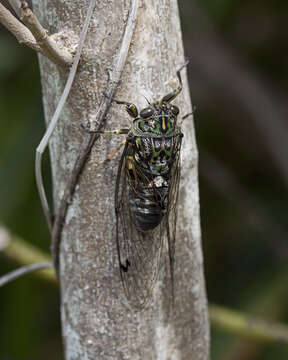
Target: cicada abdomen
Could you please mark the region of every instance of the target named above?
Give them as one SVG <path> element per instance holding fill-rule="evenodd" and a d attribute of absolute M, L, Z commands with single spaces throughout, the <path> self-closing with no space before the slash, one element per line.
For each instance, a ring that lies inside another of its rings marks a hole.
<path fill-rule="evenodd" d="M 129 202 L 132 220 L 139 231 L 145 231 L 152 230 L 158 226 L 167 214 L 168 208 L 168 203 L 169 187 L 172 180 L 171 177 L 173 165 L 179 154 L 181 142 L 181 134 L 177 133 L 170 137 L 150 137 L 135 135 L 129 141 L 130 145 L 128 148 L 125 164 L 129 187 Z"/>

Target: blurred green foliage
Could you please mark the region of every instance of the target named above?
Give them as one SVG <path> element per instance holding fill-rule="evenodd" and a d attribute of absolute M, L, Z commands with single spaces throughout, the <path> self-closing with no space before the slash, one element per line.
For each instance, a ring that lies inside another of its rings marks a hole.
<path fill-rule="evenodd" d="M 286 117 L 287 111 L 287 27 L 288 1 L 219 1 L 205 0 L 194 2 L 184 0 L 179 2 L 186 53 L 190 60 L 189 75 L 192 101 L 197 108 L 195 114 L 196 132 L 200 157 L 200 191 L 202 227 L 207 289 L 209 300 L 216 303 L 285 322 L 288 315 L 287 303 L 288 255 L 287 189 L 288 183 L 283 166 L 275 154 L 287 151 L 288 134 Z M 34 180 L 34 163 L 35 149 L 44 131 L 44 124 L 37 57 L 31 50 L 19 45 L 13 37 L 1 29 L 0 37 L 0 222 L 26 240 L 47 251 L 49 247 L 49 239 Z M 0 304 L 0 360 L 62 359 L 59 318 L 58 289 L 40 282 L 30 275 L 1 289 Z M 288 348 L 284 346 L 259 344 L 245 341 L 213 328 L 212 333 L 212 360 L 287 360 Z M 287 136 L 279 138 L 267 130 L 267 121 L 255 121 L 255 112 L 268 105 L 258 100 L 250 85 L 250 81 L 257 84 L 258 93 L 264 93 L 279 113 L 268 120 L 277 128 L 281 119 Z M 2 274 L 17 266 L 1 256 L 0 270 Z M 241 79 L 243 70 L 248 79 L 247 88 L 234 79 Z M 227 58 L 232 70 L 221 68 L 222 60 Z M 46 158 L 45 179 L 49 179 L 49 166 Z"/>
<path fill-rule="evenodd" d="M 39 72 L 36 54 L 24 46 L 20 46 L 11 35 L 2 30 L 0 34 L 0 167 L 0 222 L 9 228 L 13 232 L 42 249 L 48 251 L 49 247 L 49 238 L 46 224 L 42 213 L 34 178 L 34 165 L 35 149 L 39 142 L 44 131 L 44 125 Z M 38 281 L 30 275 L 1 289 L 0 304 L 0 360 L 61 358 L 61 344 L 59 316 L 58 289 Z M 2 275 L 18 266 L 9 262 L 1 256 L 0 271 Z M 48 172 L 46 163 L 46 173 Z"/>
<path fill-rule="evenodd" d="M 287 201 L 287 187 L 286 166 L 278 160 L 287 152 L 288 135 L 287 116 L 287 27 L 288 3 L 284 1 L 219 1 L 203 0 L 196 2 L 183 1 L 179 3 L 182 16 L 182 27 L 186 52 L 191 64 L 188 70 L 192 101 L 196 105 L 195 122 L 200 160 L 200 192 L 201 214 L 204 254 L 208 297 L 210 301 L 271 319 L 287 321 L 288 312 L 287 271 L 288 242 Z M 213 328 L 212 333 L 212 359 L 239 360 L 261 360 L 272 359 L 283 360 L 288 358 L 288 347 L 282 346 L 257 344 L 242 340 Z M 271 106 L 276 115 L 269 118 L 262 117 Z M 271 132 L 269 124 L 274 126 L 275 132 Z"/>

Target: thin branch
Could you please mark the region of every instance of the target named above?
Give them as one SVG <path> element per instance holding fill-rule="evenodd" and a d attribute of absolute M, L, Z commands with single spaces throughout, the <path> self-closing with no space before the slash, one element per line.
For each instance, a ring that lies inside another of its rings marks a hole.
<path fill-rule="evenodd" d="M 38 52 L 42 52 L 41 48 L 40 47 L 37 43 L 34 37 L 28 28 L 15 18 L 13 14 L 0 3 L 0 23 L 9 31 L 14 35 L 20 44 L 24 44 L 29 47 Z"/>
<path fill-rule="evenodd" d="M 4 286 L 4 285 L 17 279 L 22 276 L 32 272 L 49 268 L 53 268 L 53 264 L 50 262 L 46 262 L 48 263 L 38 263 L 24 266 L 5 275 L 1 277 L 0 278 L 0 287 Z"/>
<path fill-rule="evenodd" d="M 0 21 L 16 38 L 20 44 L 24 44 L 36 51 L 41 53 L 46 56 L 52 61 L 58 65 L 67 67 L 71 65 L 73 61 L 73 55 L 69 53 L 66 49 L 59 47 L 53 38 L 48 36 L 46 30 L 41 25 L 38 20 L 25 1 L 21 3 L 21 9 L 17 7 L 21 1 L 15 0 L 10 0 L 10 4 L 18 15 L 20 14 L 21 20 L 26 24 L 24 25 L 7 9 L 0 3 Z"/>
<path fill-rule="evenodd" d="M 7 231 L 6 229 L 1 226 L 0 227 L 0 252 L 6 248 L 9 245 L 10 241 L 10 235 Z"/>
<path fill-rule="evenodd" d="M 91 18 L 95 4 L 96 0 L 91 0 L 90 3 L 85 21 L 80 36 L 79 44 L 77 50 L 65 87 L 58 104 L 54 114 L 44 135 L 39 145 L 36 150 L 35 169 L 36 181 L 42 205 L 43 209 L 48 225 L 50 232 L 52 231 L 52 225 L 51 214 L 48 203 L 43 183 L 42 170 L 42 155 L 46 148 L 50 138 L 55 128 L 62 110 L 69 94 L 77 69 L 81 54 Z"/>
<path fill-rule="evenodd" d="M 90 153 L 92 147 L 94 143 L 99 136 L 97 133 L 91 133 L 86 135 L 81 146 L 78 157 L 76 161 L 62 198 L 53 224 L 52 241 L 52 254 L 55 268 L 57 273 L 59 269 L 59 252 L 60 248 L 62 227 L 65 219 L 68 206 L 71 201 L 79 177 Z M 97 130 L 100 131 L 103 127 L 106 115 L 111 105 L 112 100 L 116 92 L 126 60 L 136 22 L 138 6 L 138 0 L 131 0 L 131 6 L 120 49 L 116 62 L 110 76 L 108 85 L 99 107 L 94 123 L 99 124 Z M 94 128 L 93 123 L 91 127 Z"/>
<path fill-rule="evenodd" d="M 213 326 L 224 329 L 230 333 L 243 337 L 266 342 L 283 342 L 288 344 L 288 326 L 274 322 L 268 322 L 258 318 L 256 319 L 245 313 L 241 312 L 237 312 L 228 308 L 222 307 L 211 303 L 209 306 L 210 319 Z M 1 253 L 17 263 L 27 268 L 26 265 L 36 262 L 42 262 L 44 269 L 44 264 L 45 262 L 49 268 L 52 264 L 48 262 L 50 257 L 38 249 L 29 244 L 25 241 L 13 235 L 4 227 L 0 225 L 0 247 Z M 36 274 L 42 279 L 48 280 L 56 284 L 55 272 L 51 269 L 47 269 Z M 39 266 L 41 264 L 34 264 L 33 266 Z"/>
<path fill-rule="evenodd" d="M 41 48 L 44 54 L 49 58 L 55 63 L 61 66 L 70 66 L 73 61 L 73 56 L 65 49 L 60 48 L 57 44 L 52 38 L 48 36 L 47 31 L 42 26 L 35 15 L 29 7 L 28 3 L 25 1 L 21 1 L 21 19 L 24 23 L 30 30 L 34 36 L 38 44 Z"/>
<path fill-rule="evenodd" d="M 50 261 L 50 257 L 42 252 L 42 251 L 11 233 L 3 226 L 0 225 L 0 254 L 4 255 L 9 259 L 18 264 L 22 266 L 30 265 L 33 263 L 46 263 Z M 44 279 L 55 282 L 55 273 L 52 269 L 48 269 L 38 274 Z"/>
<path fill-rule="evenodd" d="M 244 313 L 236 311 L 215 305 L 210 304 L 209 307 L 210 319 L 212 324 L 225 330 L 231 333 L 254 340 L 265 342 L 279 342 L 283 343 L 288 344 L 288 326 L 279 323 L 266 321 L 262 319 L 250 316 Z"/>

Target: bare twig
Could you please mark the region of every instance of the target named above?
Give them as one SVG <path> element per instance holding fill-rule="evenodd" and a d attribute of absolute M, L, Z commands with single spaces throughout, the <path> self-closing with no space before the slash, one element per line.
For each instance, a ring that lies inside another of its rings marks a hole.
<path fill-rule="evenodd" d="M 69 94 L 76 73 L 82 50 L 86 36 L 88 28 L 95 4 L 95 0 L 91 0 L 90 4 L 80 37 L 79 43 L 75 57 L 69 74 L 67 80 L 65 87 L 58 104 L 55 112 L 43 137 L 39 145 L 36 150 L 35 167 L 36 180 L 39 193 L 43 209 L 50 231 L 52 231 L 52 225 L 51 214 L 48 203 L 43 183 L 42 172 L 41 168 L 42 159 L 42 155 L 46 148 L 50 138 L 55 128 L 59 118 L 61 112 Z"/>
<path fill-rule="evenodd" d="M 0 23 L 5 26 L 7 30 L 11 32 L 16 38 L 20 44 L 24 44 L 29 47 L 38 52 L 42 51 L 40 47 L 37 43 L 34 37 L 28 28 L 15 18 L 9 10 L 7 9 L 0 3 Z"/>
<path fill-rule="evenodd" d="M 17 279 L 17 278 L 21 277 L 26 274 L 36 271 L 45 269 L 53 267 L 53 265 L 50 261 L 46 263 L 38 263 L 24 266 L 1 277 L 0 278 L 0 288 L 9 282 L 10 282 Z"/>
<path fill-rule="evenodd" d="M 10 242 L 10 238 L 9 234 L 6 229 L 1 226 L 0 227 L 0 252 L 8 246 Z"/>
<path fill-rule="evenodd" d="M 215 325 L 224 329 L 232 333 L 249 338 L 255 340 L 266 342 L 279 342 L 283 343 L 288 344 L 288 326 L 274 322 L 263 321 L 263 319 L 255 318 L 246 314 L 222 307 L 215 305 L 210 304 L 209 308 L 210 318 L 211 322 Z"/>
<path fill-rule="evenodd" d="M 41 53 L 46 56 L 55 63 L 61 66 L 70 66 L 73 61 L 73 55 L 68 52 L 65 48 L 60 48 L 52 37 L 49 37 L 46 30 L 41 25 L 34 14 L 28 6 L 28 4 L 24 1 L 21 2 L 21 9 L 17 7 L 20 1 L 16 0 L 9 0 L 12 6 L 25 24 L 24 25 L 8 10 L 0 3 L 0 21 L 17 39 L 22 45 L 22 43 L 36 51 Z"/>
<path fill-rule="evenodd" d="M 14 262 L 23 266 L 30 265 L 33 263 L 46 263 L 50 261 L 50 257 L 39 250 L 32 245 L 21 239 L 7 230 L 4 226 L 0 225 L 0 254 L 2 254 L 6 257 Z M 41 272 L 41 277 L 49 281 L 55 281 L 55 274 L 52 269 L 48 269 Z"/>
<path fill-rule="evenodd" d="M 237 312 L 228 308 L 213 304 L 209 304 L 210 319 L 213 326 L 222 328 L 233 334 L 238 335 L 256 340 L 267 342 L 281 342 L 288 343 L 288 330 L 287 326 L 279 323 L 271 322 L 266 322 L 259 318 L 256 319 L 245 313 L 241 312 Z M 4 255 L 19 264 L 24 266 L 19 270 L 18 275 L 22 271 L 23 275 L 29 272 L 29 268 L 33 271 L 46 268 L 46 270 L 35 274 L 41 278 L 56 283 L 55 273 L 49 268 L 53 265 L 49 262 L 49 256 L 38 249 L 29 244 L 25 241 L 16 237 L 9 232 L 5 227 L 0 226 L 0 249 Z M 0 285 L 4 285 L 3 280 L 7 275 L 4 277 L 0 278 Z M 30 265 L 30 263 L 41 262 L 41 264 Z M 12 271 L 9 275 L 17 273 Z M 11 278 L 12 281 L 17 276 Z M 27 271 L 23 271 L 23 269 L 28 269 Z"/>
<path fill-rule="evenodd" d="M 21 1 L 21 19 L 24 23 L 30 30 L 34 36 L 38 44 L 41 48 L 44 54 L 48 57 L 55 63 L 62 66 L 70 66 L 73 61 L 73 57 L 65 48 L 61 49 L 59 47 L 56 43 L 52 38 L 48 36 L 47 31 L 42 26 L 35 15 L 29 7 L 28 3 L 25 1 Z"/>
<path fill-rule="evenodd" d="M 55 268 L 57 273 L 59 269 L 59 254 L 61 239 L 61 233 L 68 206 L 74 192 L 80 174 L 85 164 L 95 141 L 100 135 L 96 133 L 92 133 L 86 135 L 81 146 L 78 157 L 76 161 L 69 180 L 68 180 L 67 185 L 55 218 L 53 226 L 52 239 L 52 254 Z M 108 85 L 99 107 L 95 120 L 95 123 L 99 124 L 97 130 L 100 131 L 104 124 L 105 118 L 117 89 L 121 76 L 131 42 L 136 20 L 138 7 L 138 0 L 131 0 L 131 4 L 130 11 L 124 33 L 120 50 L 113 69 L 111 73 Z M 90 125 L 94 128 L 93 124 Z"/>

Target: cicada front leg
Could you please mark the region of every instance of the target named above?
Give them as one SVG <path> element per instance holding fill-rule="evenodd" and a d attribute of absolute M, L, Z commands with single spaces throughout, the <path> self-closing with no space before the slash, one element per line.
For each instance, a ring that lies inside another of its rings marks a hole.
<path fill-rule="evenodd" d="M 93 131 L 96 133 L 107 135 L 115 134 L 118 135 L 128 134 L 130 130 L 129 128 L 123 128 L 121 129 L 117 129 L 106 131 Z"/>
<path fill-rule="evenodd" d="M 189 112 L 191 113 L 188 113 L 181 118 L 178 122 L 178 125 L 181 126 L 184 120 L 188 117 L 192 115 L 193 117 L 193 112 Z"/>
<path fill-rule="evenodd" d="M 118 104 L 123 104 L 125 105 L 125 109 L 130 116 L 134 118 L 134 119 L 138 117 L 138 110 L 136 106 L 132 103 L 131 103 L 113 98 L 112 101 Z M 104 96 L 109 97 L 105 94 L 104 92 Z"/>
<path fill-rule="evenodd" d="M 175 99 L 182 90 L 182 85 L 181 70 L 185 67 L 186 67 L 189 62 L 189 60 L 187 60 L 180 68 L 176 73 L 176 75 L 179 81 L 179 86 L 171 92 L 164 96 L 161 100 L 161 102 L 165 102 L 168 103 Z"/>
<path fill-rule="evenodd" d="M 114 150 L 111 154 L 108 155 L 106 159 L 99 162 L 95 164 L 95 168 L 96 167 L 100 166 L 112 160 L 113 158 L 120 150 L 126 143 L 126 139 L 122 141 L 119 146 L 115 149 Z"/>
<path fill-rule="evenodd" d="M 136 106 L 132 103 L 126 102 L 127 101 L 122 101 L 114 99 L 113 101 L 114 101 L 118 104 L 123 104 L 125 105 L 125 109 L 130 116 L 135 119 L 136 118 L 138 117 L 138 110 Z"/>

